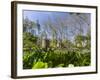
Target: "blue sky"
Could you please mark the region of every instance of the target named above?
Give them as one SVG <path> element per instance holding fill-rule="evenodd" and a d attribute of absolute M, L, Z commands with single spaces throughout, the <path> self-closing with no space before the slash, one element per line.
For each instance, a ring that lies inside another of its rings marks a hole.
<path fill-rule="evenodd" d="M 90 26 L 90 25 L 87 25 L 88 22 L 90 24 L 90 18 L 91 20 L 90 15 L 89 13 L 82 13 L 83 17 L 85 15 L 86 18 L 87 16 L 86 21 L 86 22 L 81 20 L 81 19 L 76 18 L 77 20 L 76 19 L 75 21 L 75 17 L 71 16 L 69 12 L 51 12 L 47 11 L 49 12 L 45 11 L 38 11 L 24 10 L 23 12 L 23 16 L 24 20 L 26 17 L 30 20 L 35 22 L 35 24 L 37 20 L 39 20 L 39 24 L 41 25 L 45 25 L 43 24 L 49 20 L 47 19 L 50 19 L 52 23 L 60 27 L 57 28 L 61 27 L 59 21 L 57 21 L 57 19 L 63 22 L 66 21 L 70 23 L 71 24 L 64 23 L 64 26 L 68 26 L 69 28 L 68 30 L 64 30 L 67 31 L 70 35 L 69 36 L 71 35 L 71 31 L 72 29 L 75 30 L 72 28 L 70 28 L 76 26 L 79 27 L 80 27 L 80 25 L 81 23 L 81 27 L 82 27 L 84 31 L 83 34 L 86 34 L 87 31 Z M 80 21 L 80 24 L 78 22 L 76 21 Z"/>
<path fill-rule="evenodd" d="M 24 20 L 27 16 L 29 20 L 36 22 L 38 19 L 39 21 L 42 25 L 42 22 L 47 20 L 49 16 L 54 22 L 54 16 L 59 16 L 64 19 L 66 17 L 64 16 L 69 17 L 69 13 L 59 12 L 53 12 L 39 11 L 33 11 L 25 10 L 24 12 L 23 10 L 24 16 Z"/>

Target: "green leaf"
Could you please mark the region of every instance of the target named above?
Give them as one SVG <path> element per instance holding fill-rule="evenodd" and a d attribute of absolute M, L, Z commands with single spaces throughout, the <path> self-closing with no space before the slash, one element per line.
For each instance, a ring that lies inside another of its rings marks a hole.
<path fill-rule="evenodd" d="M 41 61 L 36 62 L 33 66 L 32 69 L 39 69 L 44 68 L 48 68 L 48 64 Z"/>

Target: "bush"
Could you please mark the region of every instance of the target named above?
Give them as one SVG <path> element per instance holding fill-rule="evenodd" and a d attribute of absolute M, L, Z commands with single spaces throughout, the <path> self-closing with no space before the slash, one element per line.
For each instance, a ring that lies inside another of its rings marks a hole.
<path fill-rule="evenodd" d="M 38 48 L 38 49 L 33 51 L 30 53 L 25 53 L 23 59 L 23 63 L 24 69 L 30 69 L 41 68 L 45 68 L 49 67 L 47 68 L 62 67 L 68 67 L 70 63 L 71 64 L 75 66 L 89 66 L 90 64 L 90 53 L 89 51 L 85 51 L 83 54 L 82 51 L 69 51 L 65 50 L 65 51 L 54 49 L 49 49 L 45 50 L 44 48 L 42 49 Z"/>

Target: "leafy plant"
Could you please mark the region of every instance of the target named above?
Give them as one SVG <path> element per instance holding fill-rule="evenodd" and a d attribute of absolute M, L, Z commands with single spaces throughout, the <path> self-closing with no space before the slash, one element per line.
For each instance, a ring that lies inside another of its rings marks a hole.
<path fill-rule="evenodd" d="M 33 66 L 32 69 L 39 69 L 44 68 L 48 68 L 48 64 L 41 61 L 36 62 Z"/>

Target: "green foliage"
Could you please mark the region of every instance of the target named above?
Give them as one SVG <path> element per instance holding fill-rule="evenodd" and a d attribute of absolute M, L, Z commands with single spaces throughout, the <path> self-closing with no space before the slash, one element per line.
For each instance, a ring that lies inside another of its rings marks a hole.
<path fill-rule="evenodd" d="M 86 52 L 82 53 L 79 51 L 70 51 L 64 50 L 60 51 L 62 50 L 51 49 L 51 48 L 47 50 L 43 49 L 39 49 L 35 51 L 32 52 L 34 53 L 28 54 L 30 53 L 25 53 L 30 55 L 24 55 L 24 60 L 23 58 L 24 62 L 23 60 L 24 64 L 24 69 L 25 67 L 26 65 L 26 68 L 30 68 L 34 69 L 39 68 L 46 68 L 61 67 L 68 67 L 69 64 L 73 64 L 75 66 L 89 66 L 90 64 L 90 52 Z"/>
<path fill-rule="evenodd" d="M 30 33 L 26 32 L 24 32 L 23 35 L 23 42 L 24 40 L 23 44 L 23 48 L 24 50 L 31 51 L 33 49 L 39 48 L 38 47 L 36 44 L 37 41 L 37 37 L 36 37 Z"/>
<path fill-rule="evenodd" d="M 35 36 L 30 33 L 26 32 L 24 32 L 23 35 L 23 41 L 24 39 L 23 46 L 23 69 L 33 69 L 48 68 L 63 67 L 70 67 L 83 66 L 87 66 L 91 65 L 91 57 L 90 52 L 91 54 L 90 47 L 90 38 L 89 36 L 85 36 L 79 35 L 75 37 L 75 39 L 76 43 L 74 45 L 70 40 L 66 40 L 62 41 L 62 47 L 56 47 L 56 41 L 55 39 L 52 43 L 52 46 L 45 48 L 43 48 L 37 45 L 37 43 L 38 37 Z M 85 40 L 85 44 L 86 44 L 84 48 L 83 43 Z M 77 47 L 78 42 L 81 46 L 79 48 L 79 46 Z M 53 43 L 54 41 L 54 45 Z"/>
<path fill-rule="evenodd" d="M 64 65 L 65 64 L 61 64 L 57 65 L 57 67 L 63 67 Z"/>
<path fill-rule="evenodd" d="M 41 61 L 36 62 L 33 66 L 32 69 L 37 69 L 44 68 L 48 68 L 48 64 Z"/>

